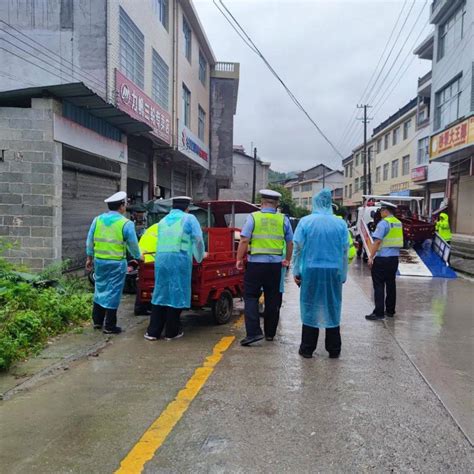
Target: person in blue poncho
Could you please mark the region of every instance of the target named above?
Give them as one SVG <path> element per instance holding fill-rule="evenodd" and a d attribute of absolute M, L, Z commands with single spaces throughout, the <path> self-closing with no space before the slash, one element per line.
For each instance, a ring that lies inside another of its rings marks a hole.
<path fill-rule="evenodd" d="M 134 223 L 124 217 L 127 196 L 125 192 L 118 192 L 104 200 L 109 207 L 109 212 L 102 214 L 94 219 L 88 233 L 86 248 L 87 257 L 86 264 L 86 270 L 91 272 L 93 265 L 95 269 L 95 286 L 93 310 L 93 324 L 95 329 L 102 329 L 105 334 L 117 334 L 121 332 L 121 328 L 117 326 L 117 310 L 119 306 L 125 280 L 127 268 L 126 254 L 127 250 L 133 258 L 140 259 L 141 255 L 135 230 Z"/>
<path fill-rule="evenodd" d="M 199 222 L 195 216 L 187 213 L 191 201 L 190 197 L 180 196 L 172 199 L 172 211 L 158 223 L 158 230 L 155 263 L 155 284 L 152 299 L 152 309 L 149 325 L 144 338 L 151 341 L 159 339 L 164 328 L 166 341 L 183 337 L 183 332 L 180 326 L 180 315 L 182 310 L 191 306 L 191 282 L 193 255 L 197 262 L 201 262 L 205 256 L 203 236 Z"/>
<path fill-rule="evenodd" d="M 293 272 L 296 284 L 301 287 L 300 298 L 300 306 L 302 325 L 302 337 L 299 353 L 302 357 L 311 358 L 316 348 L 320 328 L 326 328 L 325 346 L 331 358 L 339 357 L 341 349 L 340 323 L 342 296 L 342 285 L 346 281 L 348 264 L 348 252 L 349 244 L 347 227 L 344 221 L 333 215 L 331 196 L 331 191 L 326 188 L 313 197 L 313 205 L 312 214 L 301 219 L 296 229 L 294 239 Z"/>

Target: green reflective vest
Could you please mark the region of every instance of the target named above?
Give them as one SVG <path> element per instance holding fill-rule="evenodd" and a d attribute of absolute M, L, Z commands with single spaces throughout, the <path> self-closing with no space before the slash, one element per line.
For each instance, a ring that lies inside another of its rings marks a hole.
<path fill-rule="evenodd" d="M 348 230 L 349 245 L 348 254 L 348 260 L 350 264 L 356 256 L 356 249 L 353 240 L 352 235 L 349 229 Z M 342 219 L 343 219 L 342 216 L 338 215 L 335 215 L 335 217 Z"/>
<path fill-rule="evenodd" d="M 252 214 L 254 221 L 254 227 L 250 241 L 250 253 L 253 255 L 283 255 L 283 251 L 285 243 L 284 221 L 285 217 L 284 214 L 257 211 Z"/>
<path fill-rule="evenodd" d="M 139 247 L 143 255 L 145 263 L 153 262 L 155 259 L 155 254 L 157 250 L 158 232 L 158 222 L 147 229 L 140 239 L 139 243 Z"/>
<path fill-rule="evenodd" d="M 384 238 L 382 242 L 381 247 L 388 247 L 403 248 L 403 231 L 402 224 L 395 216 L 390 216 L 383 219 L 389 224 L 390 228 L 388 234 Z"/>
<path fill-rule="evenodd" d="M 156 249 L 156 253 L 178 253 L 182 251 L 188 252 L 190 247 L 190 237 L 184 233 L 184 215 L 172 224 L 168 223 L 165 218 L 160 221 L 158 225 L 158 233 L 157 237 L 158 241 Z"/>
<path fill-rule="evenodd" d="M 99 216 L 96 221 L 96 225 L 94 233 L 94 256 L 97 258 L 107 260 L 121 260 L 126 258 L 126 244 L 123 237 L 123 227 L 128 221 L 128 219 L 122 216 L 111 225 L 106 225 L 102 216 Z"/>
<path fill-rule="evenodd" d="M 442 212 L 443 213 L 440 213 L 438 221 L 436 223 L 436 231 L 439 235 L 444 241 L 451 241 L 452 237 L 452 234 L 450 228 L 448 215 L 446 213 Z"/>

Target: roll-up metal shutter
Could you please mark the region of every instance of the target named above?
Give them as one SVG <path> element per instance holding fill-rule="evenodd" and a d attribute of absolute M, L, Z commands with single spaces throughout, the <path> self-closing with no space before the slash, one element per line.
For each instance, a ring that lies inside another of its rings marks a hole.
<path fill-rule="evenodd" d="M 63 168 L 62 219 L 62 253 L 63 259 L 71 260 L 71 268 L 78 268 L 83 266 L 85 262 L 85 250 L 87 234 L 93 218 L 107 210 L 104 199 L 120 189 L 120 179 L 100 170 L 85 170 L 70 164 L 64 163 Z"/>
<path fill-rule="evenodd" d="M 142 181 L 148 183 L 150 174 L 149 165 L 149 160 L 147 155 L 139 151 L 129 147 L 128 154 L 127 177 L 133 179 Z"/>
<path fill-rule="evenodd" d="M 176 171 L 173 171 L 173 192 L 174 196 L 185 195 L 187 194 L 187 174 L 185 173 L 180 172 Z"/>

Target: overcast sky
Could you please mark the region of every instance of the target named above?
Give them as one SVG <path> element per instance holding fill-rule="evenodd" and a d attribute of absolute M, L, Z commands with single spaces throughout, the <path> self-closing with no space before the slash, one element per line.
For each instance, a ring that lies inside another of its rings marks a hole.
<path fill-rule="evenodd" d="M 316 122 L 345 156 L 363 139 L 362 124 L 358 121 L 342 144 L 343 133 L 374 70 L 405 0 L 392 1 L 378 0 L 224 0 L 224 2 Z M 297 108 L 260 59 L 242 41 L 210 0 L 194 0 L 196 7 L 217 59 L 221 61 L 239 62 L 241 66 L 237 114 L 235 118 L 234 143 L 243 145 L 249 151 L 252 141 L 262 159 L 272 162 L 272 168 L 279 171 L 302 170 L 323 162 L 334 168 L 340 164 L 340 159 L 321 137 L 305 116 Z M 428 12 L 432 0 L 408 0 L 389 50 L 413 2 L 414 6 L 386 67 L 373 91 L 374 96 L 380 84 L 384 84 L 377 97 L 369 97 L 369 104 L 381 104 L 369 112 L 374 118 L 369 127 L 375 126 L 416 96 L 418 78 L 430 70 L 430 62 L 415 58 L 407 70 L 415 41 L 418 45 L 431 31 L 433 25 L 428 25 Z M 386 81 L 382 81 L 408 36 L 407 42 Z M 397 78 L 396 73 L 405 59 L 405 64 Z M 394 78 L 395 82 L 384 95 L 385 90 Z M 425 5 L 418 23 L 416 18 Z"/>

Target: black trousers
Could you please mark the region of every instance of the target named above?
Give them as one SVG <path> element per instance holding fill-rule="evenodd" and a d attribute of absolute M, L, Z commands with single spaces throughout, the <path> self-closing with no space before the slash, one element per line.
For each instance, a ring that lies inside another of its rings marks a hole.
<path fill-rule="evenodd" d="M 92 316 L 94 325 L 103 326 L 107 329 L 112 329 L 116 327 L 117 323 L 117 309 L 109 309 L 105 308 L 94 302 L 93 307 Z"/>
<path fill-rule="evenodd" d="M 312 355 L 317 346 L 319 333 L 319 329 L 307 325 L 303 325 L 302 330 L 302 338 L 300 348 L 301 352 L 305 354 Z M 333 328 L 327 328 L 325 336 L 325 349 L 332 355 L 339 355 L 341 350 L 341 345 L 340 326 Z"/>
<path fill-rule="evenodd" d="M 270 337 L 275 336 L 279 320 L 279 309 L 281 305 L 280 281 L 282 268 L 281 263 L 262 263 L 248 262 L 244 277 L 244 285 L 245 323 L 247 335 L 251 337 L 262 334 L 258 309 L 258 301 L 262 288 L 264 293 L 265 299 L 264 326 L 265 336 Z"/>
<path fill-rule="evenodd" d="M 371 271 L 374 290 L 374 296 L 375 306 L 374 313 L 379 317 L 383 317 L 385 311 L 394 314 L 395 312 L 396 300 L 396 274 L 399 262 L 399 257 L 375 257 Z"/>
<path fill-rule="evenodd" d="M 172 338 L 177 336 L 181 328 L 180 321 L 181 308 L 176 308 L 168 306 L 152 305 L 152 311 L 150 317 L 149 325 L 147 331 L 149 336 L 160 338 L 164 328 L 165 330 L 165 338 Z"/>

